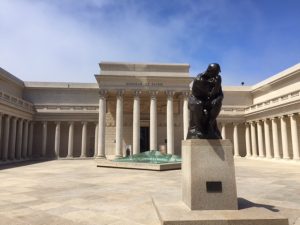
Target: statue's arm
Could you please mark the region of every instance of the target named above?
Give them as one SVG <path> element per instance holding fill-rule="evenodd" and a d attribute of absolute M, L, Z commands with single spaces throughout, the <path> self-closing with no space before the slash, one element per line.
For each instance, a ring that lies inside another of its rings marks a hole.
<path fill-rule="evenodd" d="M 211 96 L 215 96 L 213 97 L 219 96 L 223 96 L 222 87 L 221 88 L 222 79 L 220 75 L 219 74 L 216 78 L 215 86 L 214 87 L 211 92 Z"/>

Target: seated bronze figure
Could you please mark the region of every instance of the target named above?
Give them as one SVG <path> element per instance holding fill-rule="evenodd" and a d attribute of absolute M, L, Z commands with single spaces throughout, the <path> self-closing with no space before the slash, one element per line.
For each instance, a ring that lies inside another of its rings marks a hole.
<path fill-rule="evenodd" d="M 222 139 L 219 129 L 218 130 L 216 119 L 220 111 L 222 106 L 223 94 L 221 84 L 221 76 L 218 74 L 221 72 L 220 65 L 216 63 L 211 63 L 208 67 L 205 72 L 198 74 L 194 80 L 192 86 L 192 92 L 189 101 L 188 105 L 190 112 L 189 131 L 188 129 L 187 139 Z"/>

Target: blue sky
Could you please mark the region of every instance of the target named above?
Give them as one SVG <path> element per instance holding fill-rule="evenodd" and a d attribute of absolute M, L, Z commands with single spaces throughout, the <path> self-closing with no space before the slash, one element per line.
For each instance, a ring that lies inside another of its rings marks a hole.
<path fill-rule="evenodd" d="M 251 85 L 263 80 L 287 68 L 300 62 L 300 1 L 296 0 L 204 0 L 72 0 L 0 0 L 0 66 L 25 81 L 58 81 L 81 82 L 95 82 L 94 74 L 99 73 L 98 62 L 103 61 L 178 63 L 187 63 L 191 65 L 190 71 L 193 76 L 206 69 L 208 63 L 217 62 L 221 64 L 223 81 L 224 85 L 239 85 L 243 80 L 246 85 Z"/>

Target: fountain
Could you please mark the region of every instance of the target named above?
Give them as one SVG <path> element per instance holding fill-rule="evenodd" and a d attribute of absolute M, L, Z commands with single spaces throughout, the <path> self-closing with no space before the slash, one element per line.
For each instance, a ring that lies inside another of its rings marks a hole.
<path fill-rule="evenodd" d="M 159 152 L 161 151 L 153 150 L 149 150 L 151 151 L 147 151 L 140 153 L 112 160 L 105 160 L 101 159 L 97 160 L 97 166 L 100 167 L 123 168 L 131 169 L 154 170 L 162 171 L 163 170 L 169 170 L 180 169 L 181 167 L 181 157 L 176 155 L 170 154 L 166 154 Z"/>

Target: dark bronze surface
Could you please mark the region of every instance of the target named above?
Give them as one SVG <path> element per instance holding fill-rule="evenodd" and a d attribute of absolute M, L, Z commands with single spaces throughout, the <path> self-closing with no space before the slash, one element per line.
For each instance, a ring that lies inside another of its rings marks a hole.
<path fill-rule="evenodd" d="M 189 99 L 188 107 L 189 107 L 190 112 L 189 131 L 188 129 L 187 139 L 222 139 L 220 132 L 217 126 L 216 119 L 220 111 L 222 106 L 223 94 L 221 84 L 221 77 L 219 74 L 221 71 L 219 64 L 215 63 L 211 63 L 208 67 L 206 71 L 197 75 L 197 76 L 194 80 L 192 87 L 192 93 Z"/>

